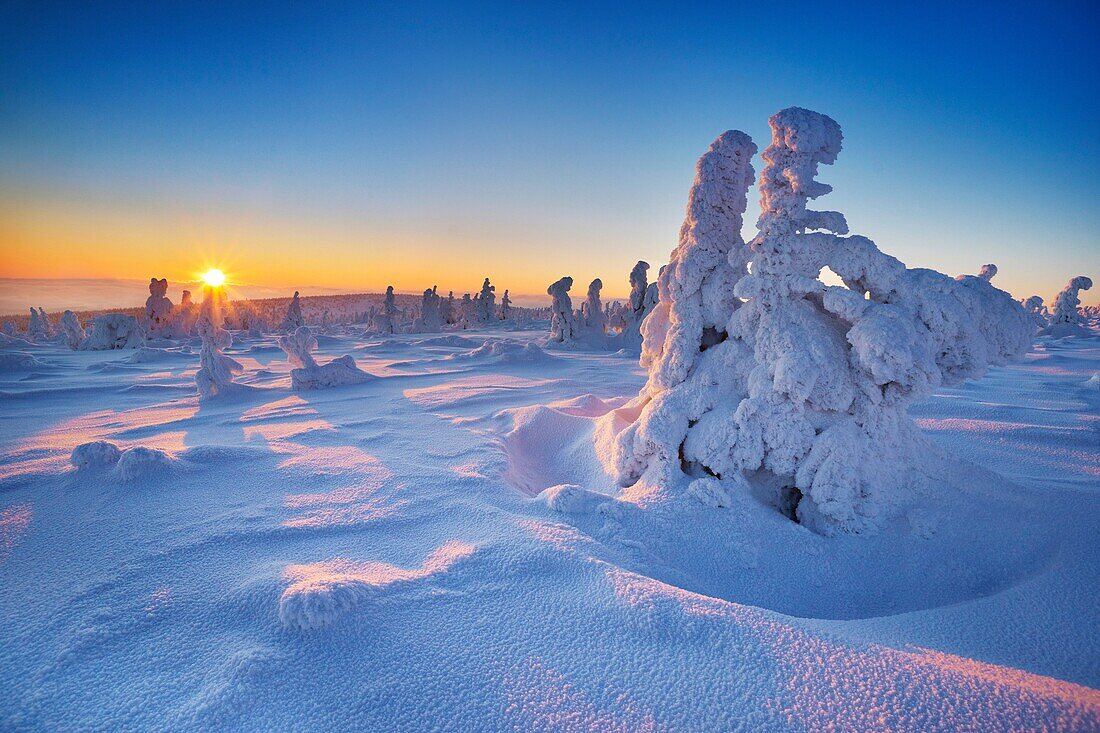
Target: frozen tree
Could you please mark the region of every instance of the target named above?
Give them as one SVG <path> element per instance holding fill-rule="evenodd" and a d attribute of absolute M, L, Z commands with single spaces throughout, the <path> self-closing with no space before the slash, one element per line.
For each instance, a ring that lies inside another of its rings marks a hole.
<path fill-rule="evenodd" d="M 644 311 L 644 300 L 648 285 L 648 279 L 647 274 L 650 267 L 649 263 L 642 261 L 638 261 L 631 271 L 629 277 L 631 289 L 629 304 L 634 315 L 633 321 L 640 322 Z"/>
<path fill-rule="evenodd" d="M 978 275 L 978 277 L 989 282 L 997 274 L 998 270 L 997 265 L 990 263 L 982 266 Z"/>
<path fill-rule="evenodd" d="M 1066 286 L 1055 298 L 1049 324 L 1044 331 L 1047 335 L 1059 336 L 1080 335 L 1088 333 L 1084 326 L 1084 322 L 1078 310 L 1080 304 L 1079 291 L 1088 290 L 1092 287 L 1092 280 L 1085 276 L 1076 276 L 1070 280 Z"/>
<path fill-rule="evenodd" d="M 437 293 L 437 285 L 424 291 L 419 317 L 414 326 L 415 331 L 423 333 L 434 333 L 442 331 L 443 321 L 443 316 L 440 297 Z"/>
<path fill-rule="evenodd" d="M 173 304 L 166 296 L 169 282 L 165 279 L 150 278 L 149 287 L 150 295 L 145 303 L 146 331 L 150 336 L 170 336 L 172 332 L 172 318 Z"/>
<path fill-rule="evenodd" d="M 458 304 L 458 319 L 457 323 L 464 329 L 468 329 L 475 319 L 476 307 L 476 302 L 471 297 L 469 293 L 465 293 Z"/>
<path fill-rule="evenodd" d="M 582 304 L 581 312 L 584 328 L 591 333 L 602 334 L 607 331 L 607 319 L 601 301 L 600 293 L 603 285 L 600 279 L 596 278 L 589 285 L 586 299 Z"/>
<path fill-rule="evenodd" d="M 572 285 L 573 281 L 571 277 L 566 276 L 551 284 L 546 293 L 552 297 L 551 310 L 551 324 L 550 341 L 560 343 L 573 341 L 576 337 L 577 329 L 571 299 L 568 293 Z"/>
<path fill-rule="evenodd" d="M 1037 329 L 1040 329 L 1047 325 L 1049 314 L 1041 296 L 1034 295 L 1021 302 L 1023 306 Z"/>
<path fill-rule="evenodd" d="M 280 330 L 287 331 L 293 331 L 305 324 L 300 302 L 300 295 L 298 291 L 295 291 L 289 304 L 283 320 L 280 326 Z"/>
<path fill-rule="evenodd" d="M 911 491 L 920 474 L 913 468 L 919 432 L 906 413 L 907 406 L 939 385 L 981 376 L 988 367 L 1017 357 L 1027 348 L 1031 330 L 1021 306 L 981 277 L 952 278 L 929 270 L 909 269 L 862 236 L 846 237 L 848 227 L 841 213 L 807 210 L 807 202 L 832 190 L 815 179 L 819 164 L 832 164 L 841 148 L 841 129 L 830 117 L 793 107 L 770 118 L 773 137 L 760 178 L 761 209 L 758 234 L 747 247 L 739 234 L 754 145 L 744 133 L 725 132 L 699 161 L 680 241 L 660 279 L 661 302 L 644 328 L 643 360 L 650 370 L 647 384 L 636 400 L 602 423 L 602 436 L 613 435 L 612 452 L 620 484 L 677 485 L 676 476 L 688 474 L 688 491 L 710 503 L 724 503 L 750 480 L 774 492 L 776 504 L 790 516 L 822 532 L 860 530 Z M 824 266 L 838 274 L 846 286 L 826 286 L 819 278 Z"/>
<path fill-rule="evenodd" d="M 200 365 L 195 377 L 200 398 L 214 397 L 229 391 L 233 385 L 233 377 L 243 371 L 242 365 L 230 357 L 223 354 L 222 350 L 232 345 L 232 335 L 222 327 L 224 320 L 223 311 L 224 297 L 220 290 L 215 288 L 206 288 L 196 327 L 197 333 L 201 340 Z"/>
<path fill-rule="evenodd" d="M 353 356 L 345 355 L 337 358 L 323 365 L 318 364 L 311 353 L 317 348 L 317 340 L 308 326 L 301 326 L 293 332 L 279 337 L 278 344 L 287 354 L 289 362 L 297 368 L 291 370 L 292 390 L 302 390 L 331 387 L 364 382 L 373 379 L 371 375 L 357 368 Z"/>
<path fill-rule="evenodd" d="M 511 305 L 512 301 L 510 300 L 508 288 L 506 289 L 501 299 L 500 320 L 509 320 L 511 316 L 512 310 Z"/>
<path fill-rule="evenodd" d="M 477 302 L 477 319 L 479 323 L 488 323 L 493 319 L 495 312 L 495 286 L 490 285 L 490 280 L 487 276 L 484 280 Z"/>
<path fill-rule="evenodd" d="M 39 341 L 48 339 L 50 335 L 50 330 L 48 321 L 45 317 L 44 312 L 40 309 L 36 310 L 33 306 L 29 308 L 30 313 L 27 332 L 28 340 L 33 341 Z"/>
<path fill-rule="evenodd" d="M 143 342 L 143 333 L 140 323 L 135 317 L 125 314 L 111 313 L 94 316 L 92 322 L 92 331 L 80 345 L 80 350 L 96 350 L 133 349 L 141 347 Z"/>
<path fill-rule="evenodd" d="M 182 290 L 180 304 L 173 309 L 171 318 L 170 337 L 177 339 L 190 338 L 194 333 L 199 311 L 199 307 L 191 300 L 191 294 L 189 290 Z"/>
<path fill-rule="evenodd" d="M 374 329 L 379 332 L 385 334 L 391 334 L 396 333 L 397 324 L 400 313 L 396 305 L 393 286 L 388 286 L 385 295 L 381 309 L 375 316 L 374 321 Z"/>
<path fill-rule="evenodd" d="M 66 310 L 61 317 L 60 322 L 60 327 L 65 337 L 66 343 L 71 350 L 78 350 L 86 337 L 86 333 L 75 314 L 70 310 Z"/>

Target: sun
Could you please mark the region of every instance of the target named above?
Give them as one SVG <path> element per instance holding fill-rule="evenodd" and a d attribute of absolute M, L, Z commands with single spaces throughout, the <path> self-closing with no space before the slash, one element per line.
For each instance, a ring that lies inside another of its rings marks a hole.
<path fill-rule="evenodd" d="M 225 274 L 220 269 L 212 268 L 201 275 L 203 282 L 210 287 L 220 287 L 225 284 L 226 280 Z"/>

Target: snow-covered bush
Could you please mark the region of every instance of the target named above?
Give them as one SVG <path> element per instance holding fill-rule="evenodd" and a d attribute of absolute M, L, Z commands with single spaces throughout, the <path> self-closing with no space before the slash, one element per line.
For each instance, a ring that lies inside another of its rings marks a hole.
<path fill-rule="evenodd" d="M 832 190 L 815 179 L 819 164 L 832 164 L 841 148 L 841 130 L 832 118 L 800 108 L 788 108 L 769 119 L 773 136 L 760 179 L 762 207 L 758 234 L 748 247 L 739 236 L 755 146 L 744 132 L 724 132 L 699 161 L 679 244 L 660 279 L 661 301 L 644 330 L 643 359 L 650 377 L 637 399 L 603 419 L 600 439 L 610 442 L 620 484 L 680 485 L 677 475 L 721 483 L 721 491 L 694 490 L 694 495 L 713 496 L 746 489 L 748 480 L 775 492 L 775 502 L 790 516 L 823 532 L 860 530 L 909 493 L 918 478 L 913 459 L 921 442 L 905 407 L 937 386 L 981 376 L 988 367 L 1018 357 L 1027 347 L 1032 330 L 1023 308 L 980 276 L 955 279 L 930 270 L 909 269 L 862 236 L 845 237 L 848 227 L 841 213 L 807 210 L 807 202 Z M 847 287 L 825 285 L 819 278 L 824 266 L 838 274 Z"/>
<path fill-rule="evenodd" d="M 607 322 L 600 295 L 603 285 L 601 279 L 597 278 L 590 283 L 585 301 L 582 303 L 581 312 L 584 329 L 590 333 L 603 334 L 607 331 Z"/>
<path fill-rule="evenodd" d="M 45 313 L 42 309 L 36 309 L 30 306 L 27 334 L 28 341 L 42 341 L 47 340 L 50 336 L 50 325 Z"/>
<path fill-rule="evenodd" d="M 493 319 L 495 312 L 495 286 L 490 285 L 490 280 L 487 276 L 484 280 L 482 287 L 477 299 L 477 304 L 476 317 L 479 323 L 488 323 Z"/>
<path fill-rule="evenodd" d="M 512 314 L 512 308 L 511 306 L 512 302 L 510 298 L 508 289 L 506 289 L 501 299 L 500 316 L 500 320 L 506 321 L 510 319 Z"/>
<path fill-rule="evenodd" d="M 1049 314 L 1041 296 L 1033 295 L 1022 301 L 1022 305 L 1028 314 L 1036 328 L 1040 329 L 1046 326 L 1048 320 Z"/>
<path fill-rule="evenodd" d="M 168 280 L 151 278 L 149 285 L 150 295 L 146 301 L 145 308 L 145 323 L 146 333 L 151 336 L 163 336 L 170 337 L 172 333 L 172 318 L 173 304 L 166 296 L 168 285 Z"/>
<path fill-rule="evenodd" d="M 1043 334 L 1058 337 L 1084 335 L 1088 333 L 1078 309 L 1080 304 L 1079 291 L 1088 290 L 1092 287 L 1092 280 L 1085 276 L 1077 276 L 1072 278 L 1063 290 L 1056 296 L 1048 324 L 1043 331 Z"/>
<path fill-rule="evenodd" d="M 301 308 L 299 291 L 295 291 L 289 304 L 286 313 L 279 328 L 284 331 L 294 331 L 304 325 L 305 323 Z"/>
<path fill-rule="evenodd" d="M 291 372 L 292 390 L 304 390 L 337 386 L 366 382 L 374 377 L 358 368 L 352 356 L 347 354 L 322 365 L 318 365 L 311 352 L 317 347 L 317 340 L 308 326 L 302 326 L 292 333 L 280 337 L 278 341 L 280 347 L 287 353 L 288 359 L 295 367 Z"/>
<path fill-rule="evenodd" d="M 232 388 L 234 375 L 244 372 L 242 365 L 230 357 L 223 354 L 222 350 L 232 345 L 232 335 L 221 326 L 223 322 L 221 293 L 216 289 L 207 287 L 196 326 L 197 332 L 201 340 L 200 359 L 200 367 L 196 373 L 195 379 L 200 398 L 209 398 L 223 394 Z"/>
<path fill-rule="evenodd" d="M 550 341 L 561 343 L 572 341 L 577 336 L 577 331 L 571 299 L 568 293 L 572 285 L 573 281 L 571 277 L 566 276 L 551 284 L 546 293 L 552 297 L 551 312 L 551 322 Z"/>
<path fill-rule="evenodd" d="M 86 333 L 75 314 L 70 310 L 65 310 L 60 319 L 60 327 L 68 347 L 73 350 L 79 349 L 86 338 Z"/>
<path fill-rule="evenodd" d="M 92 323 L 92 331 L 80 345 L 80 350 L 105 350 L 138 348 L 142 346 L 143 338 L 143 332 L 140 323 L 134 316 L 116 313 L 94 315 Z"/>

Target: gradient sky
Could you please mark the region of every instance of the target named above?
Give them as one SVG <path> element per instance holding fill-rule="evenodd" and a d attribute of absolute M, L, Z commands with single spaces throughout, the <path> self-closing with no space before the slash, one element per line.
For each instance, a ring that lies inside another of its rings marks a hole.
<path fill-rule="evenodd" d="M 222 265 L 238 283 L 368 290 L 476 289 L 485 274 L 514 293 L 537 293 L 565 273 L 582 285 L 599 275 L 610 297 L 626 293 L 629 268 L 639 257 L 659 266 L 675 244 L 695 161 L 722 130 L 739 127 L 765 147 L 768 115 L 787 105 L 805 106 L 834 116 L 845 131 L 845 150 L 820 178 L 837 188 L 817 206 L 845 212 L 850 228 L 911 265 L 970 274 L 990 260 L 1001 267 L 996 283 L 1019 297 L 1038 293 L 1049 299 L 1073 274 L 1100 276 L 1100 6 L 1096 2 L 843 4 L 782 2 L 647 5 L 367 3 L 63 3 L 6 1 L 0 10 L 0 278 L 149 278 L 188 280 L 207 265 Z M 759 211 L 752 191 L 746 232 Z"/>

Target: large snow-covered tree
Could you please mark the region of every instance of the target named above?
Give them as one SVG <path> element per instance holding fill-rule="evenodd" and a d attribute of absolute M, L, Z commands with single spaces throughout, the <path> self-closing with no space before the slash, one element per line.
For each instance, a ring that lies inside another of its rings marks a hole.
<path fill-rule="evenodd" d="M 755 145 L 743 132 L 726 132 L 699 161 L 679 244 L 660 279 L 661 301 L 644 328 L 643 359 L 649 370 L 648 383 L 635 401 L 605 419 L 601 431 L 612 438 L 615 469 L 624 487 L 640 481 L 670 488 L 686 473 L 689 491 L 721 503 L 722 494 L 744 489 L 749 480 L 774 491 L 776 503 L 791 516 L 821 531 L 860 530 L 913 486 L 912 458 L 920 443 L 905 407 L 941 384 L 953 384 L 1020 355 L 1029 344 L 1031 328 L 1021 306 L 982 277 L 952 278 L 930 270 L 909 269 L 862 236 L 850 236 L 841 213 L 807 209 L 807 202 L 832 190 L 816 180 L 818 165 L 833 163 L 841 147 L 841 129 L 831 117 L 790 107 L 771 117 L 772 140 L 760 178 L 762 212 L 756 238 L 747 247 L 739 235 Z M 826 285 L 819 277 L 825 266 L 841 277 L 845 286 Z"/>
<path fill-rule="evenodd" d="M 573 282 L 572 277 L 566 276 L 551 284 L 547 289 L 547 294 L 551 296 L 551 320 L 550 341 L 560 343 L 570 342 L 577 336 L 577 328 L 569 292 Z"/>

